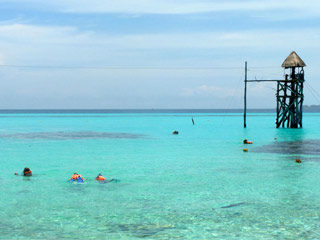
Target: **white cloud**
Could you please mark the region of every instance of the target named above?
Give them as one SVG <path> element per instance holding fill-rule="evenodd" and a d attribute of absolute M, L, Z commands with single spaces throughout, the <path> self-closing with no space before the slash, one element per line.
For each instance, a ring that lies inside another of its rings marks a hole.
<path fill-rule="evenodd" d="M 202 85 L 194 88 L 183 88 L 181 94 L 183 96 L 191 97 L 192 96 L 213 96 L 221 98 L 224 97 L 222 98 L 238 96 L 243 93 L 242 92 L 240 89 L 238 89 L 227 87 L 220 87 L 211 85 L 211 86 L 206 85 Z"/>
<path fill-rule="evenodd" d="M 231 87 L 230 85 L 226 86 L 208 85 L 204 84 L 196 87 L 190 88 L 183 88 L 180 93 L 181 96 L 190 97 L 207 97 L 226 98 L 243 96 L 243 81 L 241 81 L 241 87 Z M 275 91 L 276 91 L 274 83 L 265 83 L 250 83 L 247 87 L 248 97 L 250 98 L 254 97 L 255 98 L 259 97 L 262 98 L 268 96 L 274 96 Z"/>
<path fill-rule="evenodd" d="M 112 13 L 135 14 L 189 14 L 210 12 L 233 11 L 251 11 L 285 10 L 288 11 L 296 10 L 306 15 L 319 13 L 320 4 L 318 0 L 247 0 L 243 1 L 229 0 L 222 1 L 214 0 L 144 0 L 72 0 L 46 0 L 45 2 L 42 0 L 2 0 L 2 2 L 9 2 L 24 3 L 28 5 L 32 4 L 39 8 L 54 8 L 57 10 L 65 12 L 84 13 Z"/>
<path fill-rule="evenodd" d="M 248 28 L 253 30 L 200 32 L 192 26 L 193 31 L 180 33 L 134 34 L 120 34 L 124 29 L 115 34 L 90 31 L 83 31 L 75 27 L 63 26 L 46 26 L 22 24 L 16 24 L 18 19 L 0 23 L 0 64 L 67 66 L 181 66 L 241 66 L 244 60 L 249 60 L 249 66 L 280 66 L 281 62 L 291 50 L 296 50 L 309 66 L 306 73 L 310 82 L 314 81 L 319 90 L 316 71 L 319 64 L 320 44 L 320 27 L 315 25 L 307 28 L 286 28 L 282 25 L 275 29 Z M 133 106 L 141 106 L 154 97 L 156 107 L 167 101 L 168 106 L 180 98 L 181 106 L 187 106 L 183 100 L 188 99 L 198 107 L 198 101 L 206 102 L 210 99 L 242 96 L 242 89 L 238 89 L 233 83 L 243 75 L 243 70 L 216 70 L 212 71 L 182 70 L 177 71 L 149 70 L 93 70 L 30 69 L 1 68 L 1 74 L 6 75 L 1 87 L 7 95 L 2 99 L 14 103 L 16 96 L 24 95 L 32 99 L 36 96 L 42 96 L 42 99 L 50 95 L 54 105 L 58 98 L 73 97 L 77 100 L 82 98 L 92 107 L 93 97 L 97 97 L 95 104 L 107 104 L 124 101 Z M 320 1 L 314 0 L 225 1 L 203 0 L 124 0 L 112 1 L 94 0 L 90 1 L 78 0 L 5 0 L 0 0 L 0 3 L 19 3 L 12 8 L 16 10 L 26 7 L 25 14 L 30 9 L 50 11 L 76 14 L 89 13 L 96 17 L 95 13 L 114 13 L 134 15 L 147 14 L 197 14 L 192 17 L 206 17 L 197 13 L 230 11 L 231 15 L 236 17 L 249 15 L 259 17 L 274 19 L 275 14 L 289 18 L 320 16 Z M 272 96 L 273 91 L 262 85 L 257 86 L 249 85 L 249 96 L 259 100 L 265 95 Z M 270 75 L 270 70 L 259 70 L 249 72 L 252 77 L 278 78 Z M 44 24 L 51 23 L 42 17 L 26 20 L 33 22 L 43 19 Z M 140 96 L 144 97 L 141 101 L 141 105 L 134 105 Z M 56 23 L 60 24 L 63 19 L 58 15 Z M 21 97 L 21 103 L 27 102 Z"/>
<path fill-rule="evenodd" d="M 13 24 L 11 25 L 0 25 L 0 41 L 3 43 L 33 45 L 45 45 L 49 47 L 52 45 L 65 45 L 69 47 L 71 45 L 77 46 L 82 45 L 89 47 L 98 47 L 102 49 L 155 49 L 211 49 L 247 47 L 252 48 L 280 48 L 284 46 L 302 46 L 306 48 L 319 48 L 320 32 L 318 28 L 313 29 L 267 30 L 238 31 L 230 32 L 208 32 L 172 33 L 150 34 L 125 34 L 121 35 L 117 34 L 114 35 L 87 31 L 88 32 L 81 32 L 72 27 L 56 27 L 52 26 L 48 27 L 22 24 Z"/>
<path fill-rule="evenodd" d="M 19 24 L 2 24 L 0 28 L 0 51 L 5 64 L 22 65 L 89 66 L 103 66 L 107 65 L 120 66 L 189 66 L 241 66 L 243 58 L 251 57 L 250 66 L 263 63 L 259 66 L 274 65 L 279 65 L 279 71 L 281 62 L 292 49 L 303 49 L 301 56 L 308 64 L 308 75 L 311 71 L 311 62 L 315 67 L 318 63 L 320 34 L 318 28 L 297 30 L 295 35 L 293 29 L 283 31 L 277 30 L 257 30 L 238 32 L 220 32 L 168 34 L 147 34 L 115 35 L 93 32 L 82 32 L 72 27 L 49 27 Z M 7 81 L 2 82 L 1 86 L 8 96 L 27 96 L 29 100 L 34 96 L 50 97 L 53 99 L 71 96 L 77 99 L 82 97 L 87 101 L 97 104 L 101 99 L 105 99 L 104 105 L 110 101 L 124 101 L 128 104 L 137 100 L 141 96 L 153 98 L 156 106 L 166 99 L 181 100 L 181 106 L 188 106 L 183 99 L 190 99 L 189 103 L 200 101 L 200 105 L 210 99 L 223 99 L 227 97 L 237 99 L 241 96 L 243 89 L 235 86 L 241 86 L 242 69 L 234 70 L 230 69 L 209 71 L 185 70 L 174 71 L 168 70 L 125 70 L 121 69 L 101 71 L 95 70 L 81 70 L 29 69 L 21 71 L 13 68 L 3 72 Z M 249 96 L 258 99 L 265 95 L 273 97 L 272 92 L 264 85 L 255 86 L 250 84 Z M 268 69 L 263 70 L 255 69 L 249 72 L 251 78 L 262 76 L 270 77 Z M 145 99 L 141 99 L 140 107 L 145 105 Z M 313 61 L 304 58 L 313 56 Z M 188 59 L 181 57 L 185 53 Z M 107 91 L 109 96 L 104 97 Z"/>
<path fill-rule="evenodd" d="M 303 51 L 320 52 L 320 33 L 319 29 L 277 30 L 261 30 L 226 32 L 205 32 L 146 34 L 108 34 L 89 31 L 80 31 L 74 27 L 42 26 L 19 24 L 0 24 L 0 50 L 4 62 L 8 64 L 33 65 L 87 65 L 96 66 L 111 65 L 130 66 L 139 65 L 145 66 L 160 65 L 169 66 L 173 64 L 177 66 L 186 65 L 208 66 L 212 64 L 220 66 L 230 66 L 239 65 L 247 56 L 251 56 L 260 52 L 265 59 L 254 57 L 255 61 L 266 62 L 269 53 L 282 52 L 287 55 L 291 50 L 296 50 L 304 56 Z M 181 49 L 185 57 L 181 58 Z M 224 57 L 227 53 L 230 57 Z M 208 57 L 209 53 L 213 57 Z M 180 51 L 179 55 L 175 54 Z"/>
<path fill-rule="evenodd" d="M 26 44 L 33 43 L 62 43 L 66 44 L 72 42 L 76 44 L 78 40 L 83 41 L 89 40 L 87 38 L 90 34 L 90 32 L 85 33 L 81 33 L 75 28 L 71 27 L 51 26 L 47 27 L 34 25 L 20 24 L 14 23 L 16 24 L 0 24 L 0 40 L 14 42 L 18 43 L 25 42 Z"/>

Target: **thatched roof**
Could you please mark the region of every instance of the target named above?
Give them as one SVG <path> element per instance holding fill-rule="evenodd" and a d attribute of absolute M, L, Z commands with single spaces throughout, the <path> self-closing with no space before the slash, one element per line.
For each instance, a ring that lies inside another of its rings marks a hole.
<path fill-rule="evenodd" d="M 283 62 L 282 67 L 286 68 L 295 67 L 305 67 L 306 65 L 303 60 L 299 57 L 295 51 L 294 51 L 286 58 L 287 59 Z"/>

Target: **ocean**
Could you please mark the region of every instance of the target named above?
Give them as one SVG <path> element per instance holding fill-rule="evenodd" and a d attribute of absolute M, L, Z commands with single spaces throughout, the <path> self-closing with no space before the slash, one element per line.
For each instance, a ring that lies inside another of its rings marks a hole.
<path fill-rule="evenodd" d="M 320 113 L 304 113 L 304 129 L 275 129 L 275 113 L 248 113 L 247 129 L 243 129 L 243 116 L 238 112 L 186 111 L 62 111 L 1 111 L 0 119 L 0 239 L 320 239 L 320 233 Z M 75 171 L 79 173 L 87 180 L 82 184 L 67 182 Z M 25 166 L 31 168 L 33 176 L 28 178 L 14 175 L 15 171 L 20 174 Z M 101 172 L 107 179 L 116 179 L 109 183 L 99 183 L 94 178 Z M 243 145 L 243 138 L 253 141 L 253 145 Z M 178 135 L 171 134 L 174 130 L 179 131 Z M 301 164 L 296 163 L 297 158 L 301 159 Z"/>

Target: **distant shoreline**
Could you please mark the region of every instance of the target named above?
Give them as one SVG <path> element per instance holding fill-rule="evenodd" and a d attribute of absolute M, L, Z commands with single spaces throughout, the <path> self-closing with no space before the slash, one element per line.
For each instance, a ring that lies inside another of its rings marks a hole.
<path fill-rule="evenodd" d="M 93 113 L 95 114 L 100 113 L 102 114 L 107 113 L 111 114 L 124 113 L 243 113 L 243 109 L 0 109 L 0 114 L 44 114 L 42 113 L 51 114 L 55 114 L 82 113 Z M 316 105 L 312 106 L 304 106 L 303 111 L 306 113 L 320 113 L 320 105 Z M 247 113 L 276 113 L 276 109 L 247 109 Z"/>

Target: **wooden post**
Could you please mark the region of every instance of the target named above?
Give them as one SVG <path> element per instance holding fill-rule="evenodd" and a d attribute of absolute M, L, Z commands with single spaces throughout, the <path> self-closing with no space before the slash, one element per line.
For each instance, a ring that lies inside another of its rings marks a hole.
<path fill-rule="evenodd" d="M 279 119 L 280 109 L 279 107 L 280 103 L 279 105 L 280 99 L 279 92 L 280 86 L 279 88 L 280 83 L 278 80 L 277 85 L 277 90 L 276 94 L 277 104 L 277 112 L 276 125 L 277 129 L 279 127 L 278 122 L 279 124 Z"/>
<path fill-rule="evenodd" d="M 301 129 L 303 127 L 302 122 L 303 106 L 304 95 L 303 94 L 303 87 L 304 77 L 304 73 L 303 71 L 302 79 L 300 79 L 301 81 L 299 93 L 301 97 L 300 98 L 300 103 L 299 101 L 300 109 L 300 125 Z"/>
<path fill-rule="evenodd" d="M 247 60 L 245 63 L 245 78 L 244 83 L 245 81 L 244 96 L 244 128 L 246 128 L 246 120 L 247 104 Z"/>
<path fill-rule="evenodd" d="M 285 79 L 277 80 L 248 80 L 247 75 L 248 71 L 247 66 L 247 61 L 245 62 L 244 97 L 244 128 L 246 128 L 247 102 L 247 83 L 254 82 L 277 82 L 277 90 L 276 94 L 277 102 L 277 115 L 276 126 L 277 128 L 281 127 L 294 128 L 302 127 L 302 112 L 304 96 L 303 93 L 304 73 L 303 67 L 307 66 L 294 51 L 287 58 L 281 66 L 285 69 L 289 69 L 292 71 L 288 74 L 285 74 Z"/>

